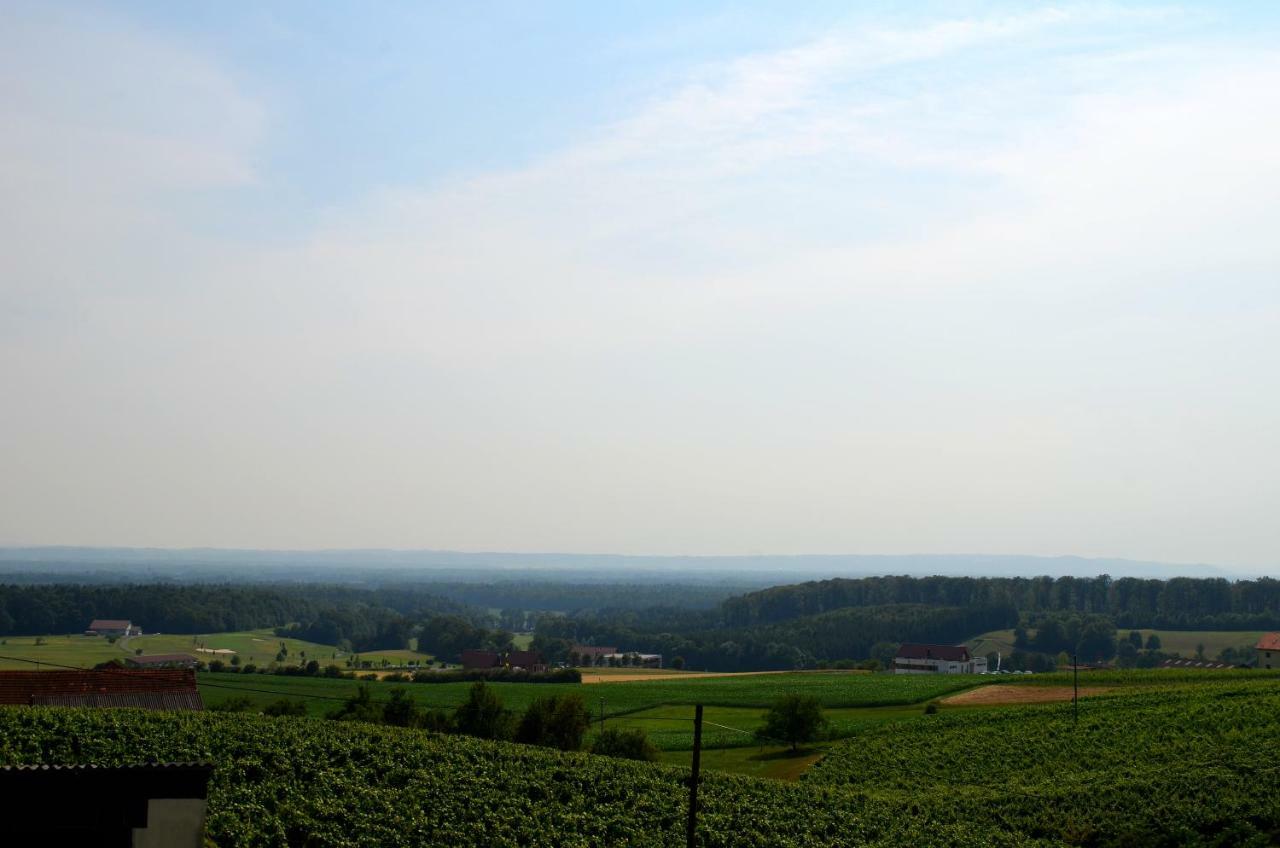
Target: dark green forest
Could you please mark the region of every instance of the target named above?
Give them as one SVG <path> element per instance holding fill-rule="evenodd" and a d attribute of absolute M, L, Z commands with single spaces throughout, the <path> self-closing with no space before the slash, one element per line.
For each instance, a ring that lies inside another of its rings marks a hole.
<path fill-rule="evenodd" d="M 839 661 L 891 656 L 893 646 L 904 641 L 959 642 L 985 631 L 1016 628 L 1019 633 L 1014 667 L 1047 668 L 1053 655 L 1064 651 L 1094 662 L 1156 660 L 1161 656 L 1114 637 L 1117 628 L 1242 630 L 1280 628 L 1280 581 L 1266 578 L 1233 582 L 1221 579 L 1112 579 L 1104 575 L 1096 578 L 880 577 L 816 581 L 749 592 L 707 607 L 711 590 L 704 587 L 697 604 L 677 603 L 682 588 L 612 584 L 564 584 L 538 582 L 522 605 L 519 583 L 478 584 L 466 584 L 466 601 L 449 597 L 461 584 L 414 583 L 376 588 L 297 583 L 245 586 L 222 584 L 0 584 L 0 635 L 36 635 L 79 632 L 94 618 L 128 618 L 151 632 L 196 633 L 275 628 L 278 633 L 356 651 L 404 648 L 416 639 L 420 650 L 454 661 L 464 648 L 509 648 L 513 632 L 534 630 L 534 645 L 552 661 L 566 661 L 573 643 L 615 646 L 627 651 L 663 654 L 669 663 L 679 657 L 687 667 L 724 671 L 802 668 Z M 636 608 L 638 595 L 656 603 Z"/>

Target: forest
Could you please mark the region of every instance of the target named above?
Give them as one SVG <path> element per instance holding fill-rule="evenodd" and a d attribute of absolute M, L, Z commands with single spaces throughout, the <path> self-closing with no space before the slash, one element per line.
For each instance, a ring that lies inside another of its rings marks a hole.
<path fill-rule="evenodd" d="M 80 632 L 92 618 L 129 618 L 149 632 L 212 633 L 271 627 L 279 634 L 356 651 L 405 648 L 414 640 L 419 650 L 454 661 L 465 647 L 508 649 L 516 632 L 534 631 L 533 645 L 554 662 L 567 660 L 572 644 L 614 645 L 625 650 L 661 654 L 688 667 L 718 671 L 779 670 L 891 655 L 898 642 L 959 642 L 989 630 L 1019 630 L 1013 668 L 1050 667 L 1053 654 L 1077 652 L 1090 662 L 1156 660 L 1163 656 L 1116 639 L 1116 628 L 1240 630 L 1280 627 L 1280 582 L 1269 578 L 1233 582 L 1219 579 L 1112 579 L 1104 575 L 1096 578 L 880 577 L 816 581 L 749 592 L 708 606 L 713 590 L 706 587 L 680 604 L 681 587 L 644 587 L 644 593 L 626 584 L 565 584 L 560 602 L 555 583 L 538 582 L 522 604 L 517 583 L 476 584 L 466 585 L 466 602 L 446 595 L 459 592 L 459 583 L 414 582 L 375 588 L 299 583 L 244 586 L 200 583 L 104 584 L 11 583 L 0 585 L 0 635 L 36 635 Z M 635 607 L 638 597 L 662 603 Z"/>

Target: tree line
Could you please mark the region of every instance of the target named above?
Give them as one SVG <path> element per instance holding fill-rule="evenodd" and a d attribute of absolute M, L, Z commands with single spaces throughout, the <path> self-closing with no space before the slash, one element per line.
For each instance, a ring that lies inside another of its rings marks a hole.
<path fill-rule="evenodd" d="M 1140 627 L 1170 629 L 1264 629 L 1280 627 L 1280 580 L 1267 577 L 1250 580 L 1230 581 L 1222 578 L 1116 579 L 1103 575 L 1092 578 L 1064 577 L 924 577 L 894 576 L 832 579 L 769 588 L 724 600 L 719 609 L 726 627 L 750 627 L 820 614 L 843 608 L 909 604 L 977 608 L 1014 608 L 1023 613 L 1066 612 L 1106 615 L 1120 628 Z"/>

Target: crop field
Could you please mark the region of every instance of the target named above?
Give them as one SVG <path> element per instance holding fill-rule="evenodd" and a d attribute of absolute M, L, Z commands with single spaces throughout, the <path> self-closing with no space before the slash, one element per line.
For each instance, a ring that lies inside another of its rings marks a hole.
<path fill-rule="evenodd" d="M 659 706 L 703 704 L 711 706 L 766 708 L 783 693 L 800 692 L 818 697 L 825 707 L 877 707 L 918 703 L 995 680 L 987 677 L 953 676 L 942 677 L 874 675 L 838 672 L 807 672 L 677 680 L 634 681 L 585 685 L 570 683 L 493 683 L 495 690 L 509 709 L 522 710 L 535 698 L 570 692 L 582 694 L 594 714 L 598 714 L 602 699 L 606 716 L 617 716 Z M 361 682 L 353 680 L 222 673 L 200 675 L 202 697 L 210 707 L 230 698 L 243 697 L 259 707 L 282 697 L 308 698 L 308 712 L 321 716 L 334 708 L 338 702 L 352 696 Z M 376 698 L 385 696 L 391 685 L 402 685 L 422 707 L 449 709 L 466 700 L 470 682 L 389 684 L 369 682 Z"/>
<path fill-rule="evenodd" d="M 606 721 L 609 726 L 642 728 L 658 748 L 667 751 L 690 751 L 692 747 L 694 707 L 678 705 L 657 707 L 628 714 Z M 764 709 L 757 707 L 712 707 L 704 708 L 703 746 L 707 748 L 763 747 L 752 734 L 764 724 Z M 906 706 L 833 708 L 823 711 L 829 722 L 832 738 L 848 737 L 867 727 L 913 718 L 923 714 L 924 704 Z"/>
<path fill-rule="evenodd" d="M 699 844 L 706 846 L 834 846 L 1269 845 L 1280 836 L 1280 769 L 1274 758 L 1275 716 L 1280 710 L 1280 683 L 1261 677 L 1139 690 L 1082 703 L 1078 727 L 1067 705 L 951 711 L 863 727 L 855 740 L 836 744 L 797 784 L 706 772 L 702 781 Z M 0 707 L 0 764 L 207 760 L 215 765 L 209 796 L 208 837 L 219 848 L 304 844 L 318 848 L 355 845 L 683 846 L 687 770 L 665 765 L 649 765 L 396 728 L 249 715 Z M 708 752 L 709 769 L 721 758 L 766 770 L 808 767 L 821 751 L 792 756 L 751 748 Z"/>

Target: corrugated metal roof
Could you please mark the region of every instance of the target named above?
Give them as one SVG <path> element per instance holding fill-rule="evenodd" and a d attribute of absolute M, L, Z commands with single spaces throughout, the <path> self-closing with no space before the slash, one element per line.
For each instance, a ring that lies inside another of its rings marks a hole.
<path fill-rule="evenodd" d="M 932 659 L 959 662 L 967 662 L 970 658 L 970 654 L 966 646 L 956 646 L 910 643 L 903 643 L 895 656 L 905 659 Z"/>
<path fill-rule="evenodd" d="M 128 629 L 132 622 L 126 620 L 101 620 L 95 619 L 90 624 L 88 629 L 95 630 L 99 630 Z"/>
<path fill-rule="evenodd" d="M 113 670 L 55 671 L 0 671 L 0 705 L 134 706 L 149 709 L 202 709 L 194 671 L 190 669 L 158 669 L 138 670 L 117 669 Z M 120 703 L 109 703 L 114 699 Z"/>

